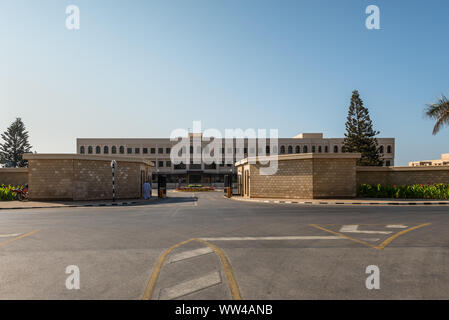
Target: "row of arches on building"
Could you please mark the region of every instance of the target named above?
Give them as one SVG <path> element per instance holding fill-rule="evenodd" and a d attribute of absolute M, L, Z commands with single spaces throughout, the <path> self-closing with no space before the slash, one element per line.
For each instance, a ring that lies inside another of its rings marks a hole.
<path fill-rule="evenodd" d="M 80 153 L 83 154 L 103 154 L 110 154 L 108 153 L 115 154 L 125 154 L 125 150 L 127 154 L 140 154 L 141 150 L 141 148 L 134 148 L 128 147 L 126 148 L 123 146 L 118 147 L 114 146 L 111 147 L 107 146 L 103 146 L 103 148 L 99 146 L 95 146 L 95 153 L 94 151 L 94 147 L 92 146 L 87 146 L 87 150 L 85 146 L 81 146 L 80 149 Z M 148 149 L 150 148 L 142 148 L 142 153 L 144 154 L 148 154 L 150 150 Z M 162 154 L 164 152 L 164 148 L 158 148 L 158 154 Z M 151 148 L 151 154 L 155 154 L 156 152 L 156 148 Z M 169 154 L 170 152 L 170 148 L 166 148 L 166 153 Z"/>
<path fill-rule="evenodd" d="M 85 146 L 81 146 L 80 149 L 80 153 L 83 154 L 93 154 L 94 152 L 94 147 L 90 146 L 87 147 L 87 151 L 86 153 L 86 148 Z M 95 154 L 101 154 L 101 148 L 100 146 L 96 146 L 95 149 Z M 108 146 L 104 146 L 103 149 L 103 154 L 109 154 L 109 148 Z M 116 146 L 112 146 L 111 149 L 111 153 L 113 154 L 117 154 L 117 148 Z M 125 150 L 123 146 L 120 146 L 119 148 L 119 152 L 120 154 L 124 154 L 125 152 Z"/>
<path fill-rule="evenodd" d="M 320 153 L 329 153 L 329 146 L 318 146 L 312 145 L 310 151 L 308 146 L 306 145 L 301 146 L 297 144 L 294 148 L 292 145 L 287 146 L 283 145 L 280 148 L 280 154 L 306 153 L 310 152 L 315 153 L 317 152 Z M 117 146 L 112 146 L 109 150 L 109 146 L 103 146 L 103 154 L 109 154 L 110 150 L 112 154 L 125 154 L 125 146 L 120 146 L 117 150 Z M 80 154 L 94 154 L 94 146 L 88 146 L 86 151 L 86 146 L 80 146 Z M 333 153 L 346 152 L 344 147 L 340 147 L 337 145 L 333 145 Z M 102 150 L 100 146 L 95 146 L 95 154 L 101 154 Z M 390 144 L 386 148 L 386 153 L 392 153 L 392 148 Z M 383 145 L 379 147 L 379 152 L 384 155 L 385 149 Z M 266 146 L 266 153 L 270 155 L 270 146 Z M 132 153 L 132 148 L 129 148 L 128 153 Z M 193 151 L 193 147 L 191 147 L 191 154 Z M 138 151 L 136 147 L 136 153 L 140 153 Z M 247 151 L 245 147 L 245 153 Z"/>
<path fill-rule="evenodd" d="M 319 153 L 325 152 L 323 153 L 329 153 L 329 146 L 324 146 L 324 149 L 322 145 L 317 146 L 313 145 L 311 147 L 311 151 L 309 151 L 309 149 L 307 145 L 302 146 L 302 152 L 301 150 L 301 146 L 297 145 L 294 149 L 291 145 L 286 148 L 283 144 L 280 148 L 280 154 L 286 154 L 301 153 L 306 153 L 310 152 L 314 153 L 318 152 Z M 346 151 L 344 147 L 339 147 L 338 145 L 334 145 L 333 148 L 333 153 L 338 153 L 340 152 L 345 153 Z M 392 153 L 392 148 L 389 144 L 386 148 L 386 152 L 389 154 Z M 383 145 L 379 147 L 379 151 L 382 155 L 383 154 L 385 153 L 385 149 Z M 267 153 L 269 153 L 268 149 L 267 148 Z"/>

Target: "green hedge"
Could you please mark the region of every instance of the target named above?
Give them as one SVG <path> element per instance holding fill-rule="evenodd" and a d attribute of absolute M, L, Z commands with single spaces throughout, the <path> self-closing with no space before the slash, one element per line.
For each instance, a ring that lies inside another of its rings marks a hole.
<path fill-rule="evenodd" d="M 359 195 L 363 197 L 380 198 L 388 198 L 421 199 L 449 199 L 449 184 L 444 184 L 426 185 L 420 184 L 412 185 L 396 186 L 373 185 L 364 184 L 359 187 Z"/>
<path fill-rule="evenodd" d="M 17 188 L 10 186 L 1 185 L 0 188 L 0 201 L 10 201 L 15 200 L 17 199 L 16 194 L 12 191 L 16 189 Z"/>

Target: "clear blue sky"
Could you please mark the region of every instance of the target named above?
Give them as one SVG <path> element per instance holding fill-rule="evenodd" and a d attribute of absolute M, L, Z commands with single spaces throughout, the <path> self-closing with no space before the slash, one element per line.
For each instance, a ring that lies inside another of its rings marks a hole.
<path fill-rule="evenodd" d="M 396 137 L 396 164 L 404 164 L 412 160 L 439 158 L 441 153 L 449 152 L 449 127 L 435 137 L 431 135 L 433 122 L 423 118 L 423 108 L 442 94 L 449 95 L 449 46 L 448 1 L 354 0 L 279 0 L 160 0 L 156 1 L 50 0 L 1 0 L 0 8 L 0 132 L 17 116 L 22 117 L 30 132 L 32 146 L 39 152 L 75 152 L 75 138 L 80 137 L 168 137 L 172 129 L 192 127 L 192 120 L 201 120 L 206 128 L 278 128 L 281 137 L 290 137 L 302 132 L 324 132 L 326 137 L 343 137 L 344 125 L 352 89 L 358 89 L 371 114 L 376 129 L 381 131 L 380 137 Z M 70 31 L 65 28 L 65 7 L 70 4 L 78 5 L 81 12 L 81 30 Z M 365 25 L 365 8 L 371 4 L 379 5 L 381 12 L 381 30 L 366 30 Z"/>

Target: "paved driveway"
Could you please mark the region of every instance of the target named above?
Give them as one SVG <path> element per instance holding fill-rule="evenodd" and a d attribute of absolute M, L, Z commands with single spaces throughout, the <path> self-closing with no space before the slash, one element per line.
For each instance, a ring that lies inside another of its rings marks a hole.
<path fill-rule="evenodd" d="M 449 294 L 449 217 L 448 207 L 320 206 L 285 204 L 253 203 L 224 199 L 221 192 L 199 193 L 195 194 L 170 192 L 168 199 L 146 205 L 122 207 L 72 208 L 5 210 L 0 211 L 0 299 L 7 299 L 247 299 L 449 299 Z M 380 273 L 380 289 L 366 289 L 367 266 L 376 266 Z M 80 289 L 66 289 L 67 278 L 75 275 L 73 267 L 66 272 L 67 266 L 75 266 L 79 271 Z"/>

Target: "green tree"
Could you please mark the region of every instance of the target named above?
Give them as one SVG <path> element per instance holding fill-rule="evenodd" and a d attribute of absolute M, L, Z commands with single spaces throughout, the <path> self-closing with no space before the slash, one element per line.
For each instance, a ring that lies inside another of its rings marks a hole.
<path fill-rule="evenodd" d="M 361 159 L 358 160 L 357 164 L 361 166 L 382 166 L 383 162 L 380 158 L 380 151 L 375 136 L 379 134 L 379 132 L 374 130 L 368 109 L 363 106 L 363 102 L 360 97 L 358 91 L 354 89 L 349 108 L 346 124 L 346 130 L 343 147 L 345 152 L 350 152 L 361 153 Z"/>
<path fill-rule="evenodd" d="M 16 118 L 16 119 L 7 129 L 1 136 L 4 142 L 0 146 L 0 163 L 5 165 L 7 167 L 23 167 L 27 166 L 27 161 L 22 159 L 23 153 L 31 153 L 31 147 L 28 141 L 28 132 L 27 132 L 24 124 L 20 118 Z"/>
<path fill-rule="evenodd" d="M 433 131 L 433 135 L 436 135 L 445 125 L 449 125 L 449 100 L 443 95 L 438 99 L 438 103 L 428 104 L 425 110 L 425 115 L 429 118 L 436 120 L 436 122 Z"/>

